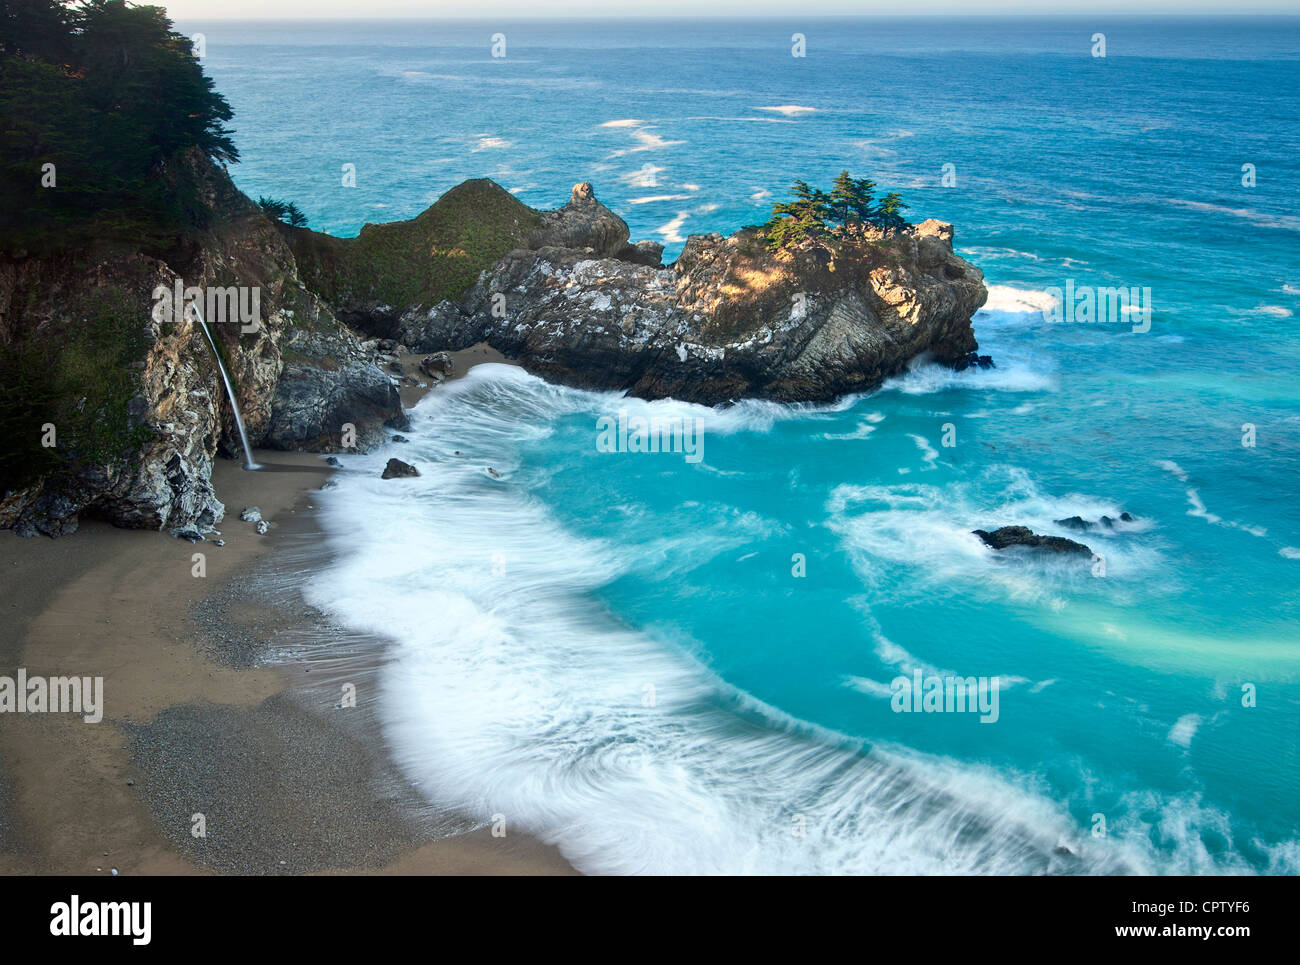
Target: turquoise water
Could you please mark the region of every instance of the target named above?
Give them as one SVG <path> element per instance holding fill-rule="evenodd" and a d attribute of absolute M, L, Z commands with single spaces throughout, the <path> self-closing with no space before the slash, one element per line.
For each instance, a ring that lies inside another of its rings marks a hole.
<path fill-rule="evenodd" d="M 877 393 L 821 408 L 746 403 L 723 412 L 561 389 L 495 366 L 430 396 L 417 410 L 409 457 L 428 470 L 400 490 L 371 476 L 391 452 L 354 458 L 324 507 L 341 559 L 312 592 L 343 619 L 394 638 L 385 714 L 398 757 L 433 800 L 490 818 L 498 812 L 559 844 L 580 867 L 596 871 L 1296 871 L 1300 866 L 1300 613 L 1300 420 L 1297 247 L 1300 237 L 1300 22 L 1103 21 L 332 25 L 181 24 L 206 33 L 207 67 L 235 108 L 242 189 L 296 200 L 317 228 L 350 235 L 364 222 L 410 217 L 464 177 L 491 176 L 534 206 L 557 206 L 580 179 L 672 258 L 687 234 L 755 223 L 794 176 L 822 182 L 844 167 L 902 192 L 916 215 L 953 221 L 959 250 L 983 269 L 992 292 L 975 332 L 998 368 L 955 375 L 923 364 Z M 1070 536 L 1054 520 L 1124 512 L 1135 522 L 1084 537 L 1106 568 L 997 557 L 968 532 L 1013 523 Z M 1000 718 L 892 712 L 888 684 L 913 672 L 1000 677 Z M 620 411 L 701 421 L 705 458 L 596 451 L 595 421 Z M 1075 285 L 1150 287 L 1151 331 L 1130 324 L 1047 324 L 1040 311 L 1047 289 Z M 792 32 L 806 33 L 808 57 L 790 57 Z M 357 188 L 339 186 L 341 164 L 357 164 Z M 506 33 L 505 60 L 490 58 L 490 36 Z M 1094 31 L 1107 34 L 1107 58 L 1089 55 Z"/>

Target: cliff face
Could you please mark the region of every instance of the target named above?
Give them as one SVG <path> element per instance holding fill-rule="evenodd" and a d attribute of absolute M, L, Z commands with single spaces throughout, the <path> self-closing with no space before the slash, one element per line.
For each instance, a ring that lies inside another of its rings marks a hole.
<path fill-rule="evenodd" d="M 82 368 L 69 374 L 73 397 L 87 384 L 108 386 L 79 398 L 41 400 L 36 412 L 47 412 L 57 440 L 51 452 L 55 464 L 0 496 L 0 528 L 59 536 L 75 529 L 79 515 L 90 512 L 120 525 L 138 528 L 202 528 L 221 520 L 224 509 L 209 482 L 213 457 L 238 452 L 239 440 L 214 355 L 197 323 L 189 315 L 155 312 L 154 289 L 233 287 L 259 290 L 260 322 L 255 332 L 237 323 L 211 326 L 226 358 L 252 444 L 272 448 L 330 451 L 341 447 L 344 422 L 356 426 L 356 448 L 365 449 L 385 440 L 384 424 L 405 425 L 396 386 L 374 357 L 319 299 L 300 285 L 294 259 L 279 230 L 207 160 L 193 154 L 175 161 L 201 184 L 203 203 L 217 215 L 214 228 L 160 256 L 116 247 L 46 258 L 10 256 L 0 260 L 0 343 L 66 368 L 79 358 Z M 113 352 L 96 354 L 92 350 L 105 329 L 113 331 Z M 94 426 L 111 426 L 100 439 Z"/>
<path fill-rule="evenodd" d="M 828 400 L 847 392 L 869 390 L 922 354 L 955 364 L 977 348 L 969 320 L 987 298 L 981 271 L 954 254 L 952 226 L 931 220 L 897 235 L 865 234 L 834 249 L 816 244 L 781 254 L 769 251 L 757 231 L 691 236 L 676 263 L 662 268 L 658 245 L 629 245 L 627 225 L 596 201 L 588 184 L 580 184 L 565 208 L 546 214 L 524 245 L 503 256 L 463 297 L 400 313 L 397 336 L 419 350 L 457 349 L 484 340 L 543 377 L 582 387 L 626 390 L 648 399 L 668 396 L 712 405 L 751 396 L 785 401 Z"/>
<path fill-rule="evenodd" d="M 895 236 L 863 233 L 833 247 L 814 244 L 773 254 L 755 229 L 691 237 L 675 264 L 661 265 L 662 245 L 629 242 L 628 226 L 581 183 L 562 209 L 535 212 L 489 180 L 465 182 L 412 221 L 366 226 L 357 239 L 340 239 L 271 222 L 213 165 L 196 152 L 173 161 L 199 190 L 213 226 L 161 253 L 108 247 L 57 257 L 0 256 L 0 361 L 22 377 L 50 368 L 51 378 L 35 380 L 27 402 L 20 391 L 0 397 L 0 427 L 27 446 L 50 424 L 59 438 L 51 450 L 30 448 L 37 469 L 25 471 L 21 457 L 0 453 L 0 525 L 27 535 L 70 533 L 83 512 L 129 527 L 202 529 L 219 521 L 225 511 L 209 481 L 213 457 L 238 453 L 238 436 L 213 352 L 192 316 L 155 312 L 155 290 L 235 288 L 259 292 L 259 324 L 213 324 L 254 446 L 319 451 L 372 448 L 405 423 L 396 382 L 381 366 L 394 360 L 350 329 L 430 352 L 488 342 L 535 373 L 566 384 L 714 404 L 751 396 L 785 401 L 828 400 L 846 392 L 869 390 L 922 354 L 955 364 L 977 348 L 969 320 L 987 296 L 979 270 L 953 254 L 951 226 L 931 220 Z"/>

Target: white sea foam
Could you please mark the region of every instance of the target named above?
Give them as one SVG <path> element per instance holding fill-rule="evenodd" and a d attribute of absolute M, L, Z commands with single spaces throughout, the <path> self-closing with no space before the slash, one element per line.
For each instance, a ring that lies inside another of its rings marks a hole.
<path fill-rule="evenodd" d="M 1191 508 L 1187 511 L 1188 515 L 1202 519 L 1211 524 L 1224 524 L 1224 520 L 1219 516 L 1208 511 L 1197 490 L 1190 488 L 1186 492 Z"/>
<path fill-rule="evenodd" d="M 1079 537 L 1055 521 L 1077 515 L 1091 521 L 1106 515 L 1117 519 L 1123 508 L 1108 500 L 1077 494 L 1054 496 L 1042 492 L 1022 470 L 991 466 L 981 484 L 959 481 L 943 486 L 903 482 L 892 485 L 840 485 L 833 489 L 827 502 L 828 526 L 839 536 L 862 581 L 871 588 L 889 584 L 895 593 L 911 593 L 922 599 L 936 587 L 979 586 L 999 589 L 1008 599 L 1052 604 L 1065 590 L 1102 589 L 1102 581 L 1092 579 L 1090 569 L 1074 560 L 1045 555 L 1034 559 L 1017 560 L 1014 567 L 972 533 L 975 529 L 991 530 L 1006 525 L 1025 525 L 1039 533 Z M 1081 538 L 1106 558 L 1108 577 L 1104 588 L 1123 597 L 1133 580 L 1158 568 L 1161 558 L 1156 550 L 1130 535 L 1151 528 L 1147 520 L 1106 530 L 1091 531 Z M 993 500 L 979 494 L 981 489 L 1001 492 Z"/>
<path fill-rule="evenodd" d="M 626 185 L 634 187 L 654 187 L 659 174 L 667 169 L 663 166 L 648 163 L 642 166 L 626 172 L 619 176 L 619 181 Z"/>
<path fill-rule="evenodd" d="M 959 372 L 947 366 L 936 364 L 922 357 L 913 361 L 905 373 L 887 380 L 881 391 L 896 391 L 911 395 L 933 393 L 957 389 L 1014 392 L 1040 392 L 1056 390 L 1055 363 L 1052 358 L 1028 346 L 1019 331 L 1030 325 L 1044 324 L 1042 313 L 1053 301 L 1048 293 L 993 284 L 985 306 L 975 314 L 974 327 L 980 342 L 980 351 L 993 356 L 994 368 L 985 369 L 973 366 Z"/>
<path fill-rule="evenodd" d="M 760 110 L 779 113 L 787 117 L 797 117 L 805 114 L 818 112 L 819 109 L 811 107 L 795 105 L 781 105 L 777 106 L 770 106 L 755 108 Z"/>
<path fill-rule="evenodd" d="M 1258 538 L 1266 538 L 1268 531 L 1265 526 L 1238 521 L 1227 520 L 1215 513 L 1209 511 L 1198 490 L 1189 486 L 1185 490 L 1189 508 L 1186 515 L 1205 520 L 1206 523 L 1232 529 L 1236 529 Z M 1189 475 L 1181 466 L 1170 460 L 1158 460 L 1155 465 L 1173 476 L 1185 485 L 1189 480 Z"/>
<path fill-rule="evenodd" d="M 1190 713 L 1179 718 L 1171 728 L 1168 735 L 1168 740 L 1172 743 L 1185 748 L 1189 747 L 1202 721 L 1201 715 Z"/>
<path fill-rule="evenodd" d="M 875 644 L 874 650 L 881 662 L 890 666 L 901 675 L 908 676 L 918 670 L 927 678 L 953 678 L 970 676 L 995 677 L 998 681 L 998 690 L 1005 691 L 1031 682 L 1028 678 L 1012 673 L 987 673 L 983 667 L 979 674 L 969 674 L 958 670 L 942 668 L 918 658 L 881 632 L 870 612 L 869 606 L 865 599 L 855 601 L 869 625 L 873 627 L 872 633 Z M 850 678 L 846 680 L 846 684 L 871 693 L 871 687 L 861 688 L 857 682 L 860 678 Z"/>
<path fill-rule="evenodd" d="M 677 212 L 675 217 L 655 230 L 657 234 L 661 235 L 667 243 L 682 243 L 687 239 L 679 232 L 688 217 L 688 212 Z"/>
<path fill-rule="evenodd" d="M 687 143 L 683 140 L 666 140 L 649 127 L 640 127 L 631 129 L 631 136 L 636 146 L 612 152 L 609 157 L 619 157 L 647 151 L 659 150 L 669 147 L 677 146 Z"/>
<path fill-rule="evenodd" d="M 909 436 L 915 443 L 922 454 L 923 458 L 923 470 L 936 469 L 939 456 L 939 452 L 930 445 L 929 441 L 926 437 L 916 434 L 909 434 Z"/>
<path fill-rule="evenodd" d="M 1289 318 L 1293 316 L 1293 311 L 1283 306 L 1267 304 L 1263 304 L 1246 311 L 1246 314 L 1261 315 L 1276 318 Z"/>
<path fill-rule="evenodd" d="M 1211 214 L 1232 216 L 1256 226 L 1293 231 L 1300 231 L 1300 217 L 1272 214 L 1245 208 L 1179 199 L 1164 199 L 1165 203 L 1179 207 Z"/>
<path fill-rule="evenodd" d="M 1187 482 L 1189 477 L 1186 471 L 1176 463 L 1171 460 L 1160 460 L 1155 463 L 1158 467 L 1171 474 L 1181 482 Z"/>
<path fill-rule="evenodd" d="M 960 248 L 959 252 L 963 257 L 982 260 L 1003 257 L 1011 257 L 1022 258 L 1034 261 L 1040 261 L 1040 256 L 1032 253 L 1020 251 L 1012 248 L 1000 247 L 973 246 Z"/>
<path fill-rule="evenodd" d="M 639 412 L 687 409 L 715 432 L 765 432 L 781 419 L 825 419 L 832 407 L 743 404 L 716 410 L 669 401 L 649 402 L 550 386 L 509 366 L 483 366 L 432 393 L 413 413 L 412 441 L 401 452 L 423 470 L 419 478 L 382 481 L 378 475 L 389 451 L 346 458 L 335 487 L 321 494 L 323 522 L 338 559 L 307 587 L 308 600 L 342 623 L 392 642 L 380 689 L 380 713 L 396 762 L 432 802 L 490 824 L 496 816 L 555 845 L 581 870 L 594 873 L 992 873 L 1156 871 L 1164 861 L 1136 838 L 1093 839 L 1031 779 L 887 745 L 866 747 L 793 719 L 731 688 L 680 648 L 618 621 L 599 601 L 597 591 L 622 576 L 656 566 L 654 549 L 577 535 L 560 525 L 522 482 L 521 447 L 550 438 L 558 420 L 624 405 Z M 667 538 L 689 539 L 698 558 L 735 553 L 753 534 L 729 542 L 723 534 L 734 526 L 763 532 L 772 522 L 751 517 Z M 935 496 L 922 486 L 889 497 L 929 514 Z M 879 493 L 842 491 L 833 498 L 842 513 Z M 1051 512 L 1114 507 L 1080 498 Z M 898 662 L 912 662 L 910 653 L 880 644 Z M 620 503 L 610 513 L 636 516 L 636 504 Z M 974 561 L 981 551 L 967 541 L 959 549 Z M 1181 831 L 1196 835 L 1194 815 Z"/>
<path fill-rule="evenodd" d="M 628 198 L 627 203 L 635 205 L 685 200 L 689 200 L 691 196 L 688 194 L 662 194 L 632 198 Z"/>
<path fill-rule="evenodd" d="M 971 367 L 959 372 L 949 367 L 921 359 L 914 362 L 904 374 L 888 379 L 881 387 L 881 392 L 894 391 L 909 395 L 919 395 L 951 390 L 974 390 L 1016 392 L 1039 392 L 1056 390 L 1056 380 L 1049 360 L 1014 349 L 997 353 L 994 367 L 990 369 Z"/>
<path fill-rule="evenodd" d="M 882 413 L 873 411 L 866 414 L 859 420 L 856 427 L 852 431 L 841 433 L 823 432 L 822 437 L 829 440 L 860 440 L 869 438 L 876 430 L 879 424 L 885 417 Z"/>
<path fill-rule="evenodd" d="M 988 286 L 988 298 L 981 311 L 1020 314 L 1032 314 L 1040 316 L 1056 304 L 1056 300 L 1050 293 L 1034 290 L 1020 289 L 1010 286 L 996 284 Z"/>

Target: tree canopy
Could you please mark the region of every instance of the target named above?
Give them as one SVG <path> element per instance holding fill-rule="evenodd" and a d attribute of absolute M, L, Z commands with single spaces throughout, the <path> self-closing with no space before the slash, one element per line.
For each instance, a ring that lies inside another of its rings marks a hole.
<path fill-rule="evenodd" d="M 854 178 L 845 169 L 836 178 L 830 192 L 812 188 L 804 180 L 796 180 L 790 190 L 794 200 L 774 202 L 771 217 L 763 227 L 769 249 L 787 250 L 806 241 L 824 241 L 843 238 L 855 232 L 857 225 L 867 225 L 887 232 L 901 230 L 909 225 L 901 213 L 908 208 L 898 193 L 889 193 L 877 201 L 875 197 L 876 183 L 868 178 Z"/>
<path fill-rule="evenodd" d="M 159 166 L 182 150 L 197 148 L 216 161 L 236 161 L 239 156 L 226 125 L 233 111 L 203 72 L 188 39 L 174 30 L 162 7 L 133 5 L 122 0 L 0 0 L 0 249 L 68 247 L 89 238 L 122 237 L 136 241 L 173 235 L 202 221 L 194 186 L 158 176 Z"/>

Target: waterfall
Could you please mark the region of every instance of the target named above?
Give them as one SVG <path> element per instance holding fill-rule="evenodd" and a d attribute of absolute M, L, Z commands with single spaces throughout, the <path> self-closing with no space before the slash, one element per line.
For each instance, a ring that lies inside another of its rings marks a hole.
<path fill-rule="evenodd" d="M 200 324 L 212 350 L 222 377 L 235 419 L 244 453 L 246 470 L 256 470 L 262 467 L 254 462 L 251 449 L 242 417 L 231 381 L 211 331 L 204 319 L 197 303 L 192 302 L 189 306 Z"/>

